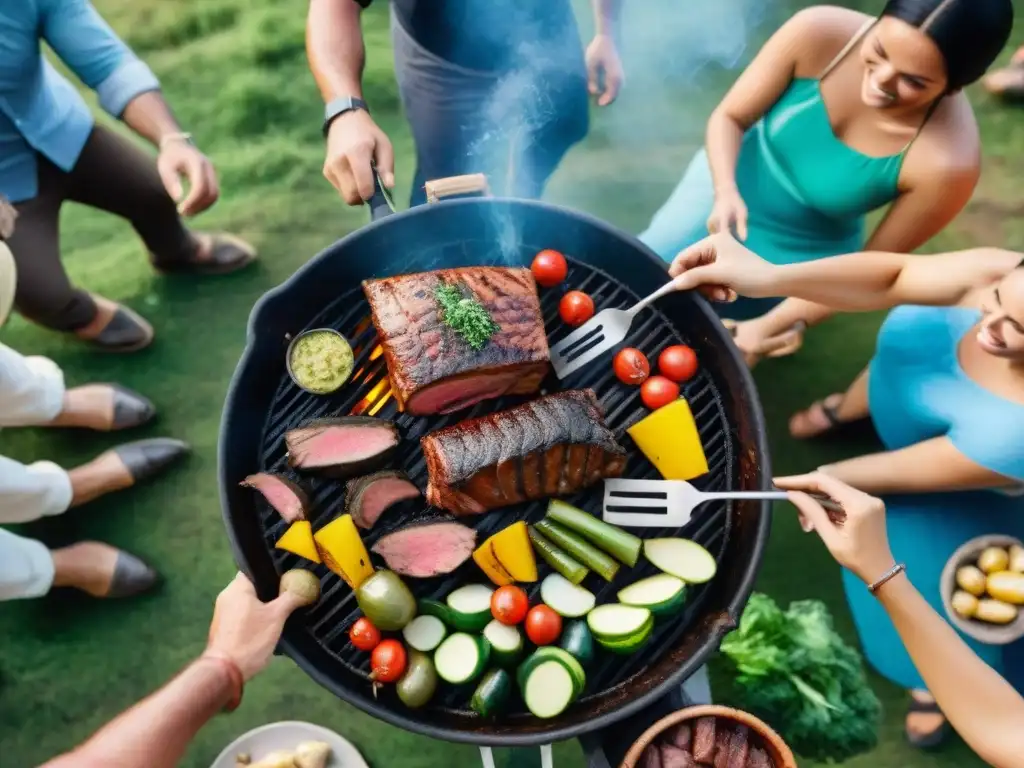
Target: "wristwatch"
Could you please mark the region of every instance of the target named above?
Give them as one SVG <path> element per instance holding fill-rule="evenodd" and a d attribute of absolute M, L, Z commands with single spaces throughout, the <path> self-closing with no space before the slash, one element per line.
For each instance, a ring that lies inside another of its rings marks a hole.
<path fill-rule="evenodd" d="M 358 98 L 345 96 L 333 99 L 326 104 L 323 128 L 323 134 L 326 137 L 332 122 L 340 116 L 348 112 L 355 110 L 362 110 L 368 113 L 369 109 L 366 102 Z"/>

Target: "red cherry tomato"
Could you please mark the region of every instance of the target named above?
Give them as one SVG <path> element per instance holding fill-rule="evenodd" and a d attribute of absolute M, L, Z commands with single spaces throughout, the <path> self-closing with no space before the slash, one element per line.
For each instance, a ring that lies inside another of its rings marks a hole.
<path fill-rule="evenodd" d="M 539 252 L 533 261 L 531 267 L 531 271 L 537 283 L 546 288 L 554 287 L 566 279 L 568 267 L 565 257 L 556 250 L 547 249 Z"/>
<path fill-rule="evenodd" d="M 594 316 L 595 306 L 590 296 L 580 291 L 570 291 L 563 296 L 559 304 L 559 314 L 565 323 L 572 326 L 581 325 Z"/>
<path fill-rule="evenodd" d="M 381 642 L 372 652 L 370 665 L 374 682 L 385 683 L 396 682 L 404 674 L 407 664 L 407 656 L 405 648 L 398 640 L 390 639 Z"/>
<path fill-rule="evenodd" d="M 538 605 L 529 610 L 525 623 L 525 631 L 531 642 L 538 646 L 553 644 L 558 638 L 562 630 L 562 617 L 547 605 Z"/>
<path fill-rule="evenodd" d="M 675 345 L 667 348 L 661 352 L 657 361 L 659 373 L 676 382 L 685 382 L 696 374 L 698 367 L 697 357 L 690 347 L 683 345 Z"/>
<path fill-rule="evenodd" d="M 637 386 L 643 383 L 650 374 L 650 365 L 646 357 L 640 350 L 633 348 L 625 348 L 618 352 L 614 358 L 613 365 L 615 374 L 621 382 L 628 385 Z"/>
<path fill-rule="evenodd" d="M 529 607 L 529 602 L 527 594 L 522 588 L 511 585 L 499 587 L 493 594 L 491 601 L 491 613 L 496 620 L 504 624 L 511 625 L 519 624 L 526 618 Z"/>
<path fill-rule="evenodd" d="M 356 621 L 350 630 L 349 636 L 351 644 L 360 650 L 368 652 L 373 650 L 381 643 L 381 633 L 372 623 L 369 619 L 362 617 Z"/>
<path fill-rule="evenodd" d="M 641 388 L 641 398 L 648 409 L 655 410 L 669 404 L 678 398 L 680 392 L 678 384 L 663 376 L 656 375 L 651 377 L 644 382 Z"/>

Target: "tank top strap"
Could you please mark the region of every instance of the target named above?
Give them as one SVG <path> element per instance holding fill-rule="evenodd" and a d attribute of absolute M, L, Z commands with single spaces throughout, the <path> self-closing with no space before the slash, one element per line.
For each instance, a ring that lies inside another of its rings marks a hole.
<path fill-rule="evenodd" d="M 863 38 L 876 23 L 878 19 L 869 19 L 864 24 L 832 60 L 823 71 L 819 77 L 819 82 L 824 80 L 846 57 L 850 52 Z"/>

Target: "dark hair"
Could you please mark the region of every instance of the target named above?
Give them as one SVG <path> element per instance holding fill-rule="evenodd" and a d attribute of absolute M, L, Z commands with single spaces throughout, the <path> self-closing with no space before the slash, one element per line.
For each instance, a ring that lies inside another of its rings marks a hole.
<path fill-rule="evenodd" d="M 958 90 L 980 79 L 998 56 L 1010 37 L 1014 17 L 1013 0 L 888 0 L 881 15 L 894 17 L 922 30 L 934 41 L 945 59 L 949 91 Z"/>

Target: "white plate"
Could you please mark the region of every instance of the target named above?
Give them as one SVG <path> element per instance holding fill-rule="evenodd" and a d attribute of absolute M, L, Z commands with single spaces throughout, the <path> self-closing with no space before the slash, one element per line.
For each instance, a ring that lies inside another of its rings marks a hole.
<path fill-rule="evenodd" d="M 214 762 L 210 768 L 235 768 L 237 754 L 248 753 L 254 763 L 271 753 L 278 750 L 293 751 L 301 742 L 320 741 L 329 744 L 333 753 L 329 768 L 368 768 L 367 764 L 356 748 L 341 736 L 323 727 L 304 722 L 294 721 L 284 721 L 259 727 L 241 736 L 224 749 Z"/>

